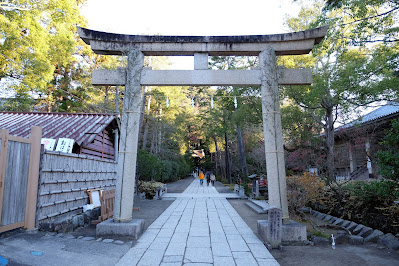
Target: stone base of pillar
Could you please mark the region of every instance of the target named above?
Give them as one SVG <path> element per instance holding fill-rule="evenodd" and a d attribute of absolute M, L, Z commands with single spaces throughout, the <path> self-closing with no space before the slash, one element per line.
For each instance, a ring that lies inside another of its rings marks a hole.
<path fill-rule="evenodd" d="M 96 225 L 96 236 L 104 238 L 105 237 L 111 238 L 114 236 L 130 236 L 137 240 L 140 237 L 144 230 L 144 225 L 145 219 L 134 219 L 129 222 L 121 223 L 114 222 L 113 219 L 109 219 Z"/>
<path fill-rule="evenodd" d="M 307 241 L 307 237 L 306 226 L 292 220 L 291 220 L 286 224 L 282 224 L 281 233 L 282 233 L 281 240 L 283 245 L 296 244 Z M 261 240 L 265 242 L 269 242 L 266 236 L 268 234 L 266 234 L 268 227 L 268 220 L 258 220 L 257 223 L 258 235 L 260 236 Z"/>

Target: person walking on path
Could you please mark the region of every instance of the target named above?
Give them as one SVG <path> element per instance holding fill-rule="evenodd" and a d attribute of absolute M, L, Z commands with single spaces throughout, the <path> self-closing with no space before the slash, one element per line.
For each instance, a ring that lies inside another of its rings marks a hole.
<path fill-rule="evenodd" d="M 201 187 L 203 185 L 204 175 L 204 174 L 201 170 L 199 176 L 200 183 Z"/>
<path fill-rule="evenodd" d="M 213 173 L 214 172 L 211 172 L 210 177 L 211 182 L 212 186 L 214 186 L 216 177 L 215 176 Z"/>
<path fill-rule="evenodd" d="M 210 171 L 207 171 L 205 176 L 206 176 L 207 185 L 208 187 L 210 182 L 210 178 L 211 172 Z"/>

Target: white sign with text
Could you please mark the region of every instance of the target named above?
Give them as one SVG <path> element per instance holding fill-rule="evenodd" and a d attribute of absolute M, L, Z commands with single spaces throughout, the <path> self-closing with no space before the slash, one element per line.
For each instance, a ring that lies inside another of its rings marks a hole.
<path fill-rule="evenodd" d="M 74 145 L 74 140 L 72 139 L 63 138 L 59 138 L 58 141 L 56 148 L 56 152 L 57 151 L 68 153 L 72 153 L 73 143 Z"/>

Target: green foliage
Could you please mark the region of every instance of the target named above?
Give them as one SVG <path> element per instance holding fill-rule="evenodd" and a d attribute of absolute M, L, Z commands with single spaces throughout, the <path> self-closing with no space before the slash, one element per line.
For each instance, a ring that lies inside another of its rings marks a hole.
<path fill-rule="evenodd" d="M 334 135 L 336 122 L 346 123 L 358 112 L 371 103 L 378 101 L 397 98 L 398 92 L 399 80 L 396 76 L 396 72 L 399 67 L 398 60 L 399 52 L 397 40 L 398 32 L 395 26 L 395 22 L 398 18 L 399 5 L 396 1 L 362 0 L 344 0 L 340 1 L 328 1 L 326 8 L 327 12 L 322 12 L 323 2 L 314 2 L 313 6 L 302 9 L 298 17 L 287 18 L 287 26 L 294 31 L 303 30 L 326 25 L 330 26 L 326 36 L 322 42 L 314 48 L 311 55 L 283 57 L 279 58 L 279 63 L 289 68 L 311 67 L 315 68 L 312 86 L 291 86 L 283 88 L 282 96 L 285 100 L 286 106 L 281 109 L 284 114 L 282 122 L 287 146 L 292 149 L 307 149 L 312 154 L 318 154 L 319 159 L 311 163 L 321 169 L 322 174 L 333 181 L 334 176 Z M 325 137 L 323 142 L 317 143 L 313 141 L 312 135 L 319 135 L 322 131 Z"/>
<path fill-rule="evenodd" d="M 7 89 L 14 98 L 9 100 L 5 105 L 5 110 L 16 111 L 38 111 L 79 112 L 111 112 L 116 109 L 109 106 L 107 88 L 101 87 L 94 90 L 91 84 L 91 72 L 93 68 L 116 68 L 117 58 L 115 57 L 94 55 L 90 48 L 77 36 L 76 25 L 85 26 L 85 18 L 80 15 L 80 8 L 86 0 L 54 0 L 48 1 L 22 0 L 15 3 L 17 9 L 0 8 L 0 79 L 6 79 Z"/>
<path fill-rule="evenodd" d="M 171 161 L 166 160 L 162 160 L 164 161 L 161 161 L 161 170 L 162 168 L 161 174 L 160 181 L 175 181 L 176 175 L 176 163 Z"/>
<path fill-rule="evenodd" d="M 177 172 L 178 177 L 181 178 L 185 177 L 191 173 L 191 170 L 193 167 L 192 163 L 191 158 L 182 156 L 180 156 L 177 161 L 178 165 Z"/>
<path fill-rule="evenodd" d="M 213 161 L 205 161 L 202 165 L 203 168 L 206 169 L 214 169 L 215 167 L 215 162 Z"/>
<path fill-rule="evenodd" d="M 147 151 L 143 150 L 139 150 L 137 156 L 137 176 L 139 180 L 147 181 L 156 180 L 158 181 L 161 178 L 162 166 L 159 160 L 156 156 L 151 154 Z"/>
<path fill-rule="evenodd" d="M 366 204 L 369 204 L 377 201 L 381 202 L 385 204 L 391 204 L 394 200 L 399 199 L 399 183 L 389 180 L 380 180 L 382 181 L 362 182 L 364 181 L 351 182 L 344 186 L 343 185 L 343 189 L 349 192 L 351 196 L 356 197 L 362 201 Z"/>
<path fill-rule="evenodd" d="M 393 203 L 399 199 L 399 183 L 391 180 L 379 180 L 377 181 L 352 181 L 342 186 L 342 190 L 337 186 L 326 186 L 323 190 L 323 197 L 317 202 L 311 205 L 316 209 L 322 210 L 335 216 L 350 220 L 386 232 L 391 232 L 395 234 L 399 232 L 399 207 Z"/>
<path fill-rule="evenodd" d="M 146 181 L 171 182 L 179 180 L 179 179 L 187 176 L 190 171 L 191 167 L 182 156 L 176 161 L 166 160 L 162 160 L 158 157 L 145 150 L 139 150 L 137 157 L 137 175 L 139 180 Z"/>
<path fill-rule="evenodd" d="M 329 239 L 330 236 L 322 232 L 317 231 L 313 231 L 312 234 L 312 235 L 322 237 L 328 239 Z"/>
<path fill-rule="evenodd" d="M 379 173 L 384 177 L 388 179 L 399 181 L 399 120 L 392 120 L 392 128 L 386 131 L 386 134 L 381 144 L 385 149 L 380 150 L 376 153 L 377 163 L 379 166 Z"/>
<path fill-rule="evenodd" d="M 79 7 L 82 3 L 81 1 L 65 0 L 43 1 L 20 0 L 17 5 L 27 10 L 21 10 L 15 9 L 9 10 L 0 8 L 0 39 L 5 42 L 0 47 L 0 78 L 10 78 L 20 81 L 12 87 L 20 94 L 31 92 L 37 93 L 41 92 L 44 93 L 55 77 L 54 74 L 69 66 L 76 61 L 73 57 L 73 53 L 78 40 L 74 37 L 76 32 L 75 24 L 84 24 L 84 19 L 80 16 Z"/>
<path fill-rule="evenodd" d="M 249 183 L 244 182 L 246 183 L 242 183 L 242 187 L 243 185 L 245 195 L 247 195 L 249 197 L 252 193 L 252 188 L 247 184 Z"/>

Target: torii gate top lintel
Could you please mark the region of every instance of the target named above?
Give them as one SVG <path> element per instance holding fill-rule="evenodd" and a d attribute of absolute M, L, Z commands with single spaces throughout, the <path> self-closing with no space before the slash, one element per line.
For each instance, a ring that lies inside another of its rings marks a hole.
<path fill-rule="evenodd" d="M 256 56 L 267 47 L 273 48 L 277 55 L 291 55 L 306 54 L 310 52 L 314 45 L 319 43 L 324 37 L 329 27 L 327 26 L 317 28 L 298 32 L 280 34 L 262 35 L 220 36 L 173 36 L 151 35 L 130 35 L 110 33 L 98 31 L 77 27 L 78 32 L 80 37 L 86 44 L 90 45 L 93 51 L 98 54 L 111 55 L 121 55 L 132 48 L 136 48 L 142 51 L 144 55 L 154 56 L 193 55 L 196 53 L 207 53 L 211 56 L 224 56 L 231 55 Z"/>

